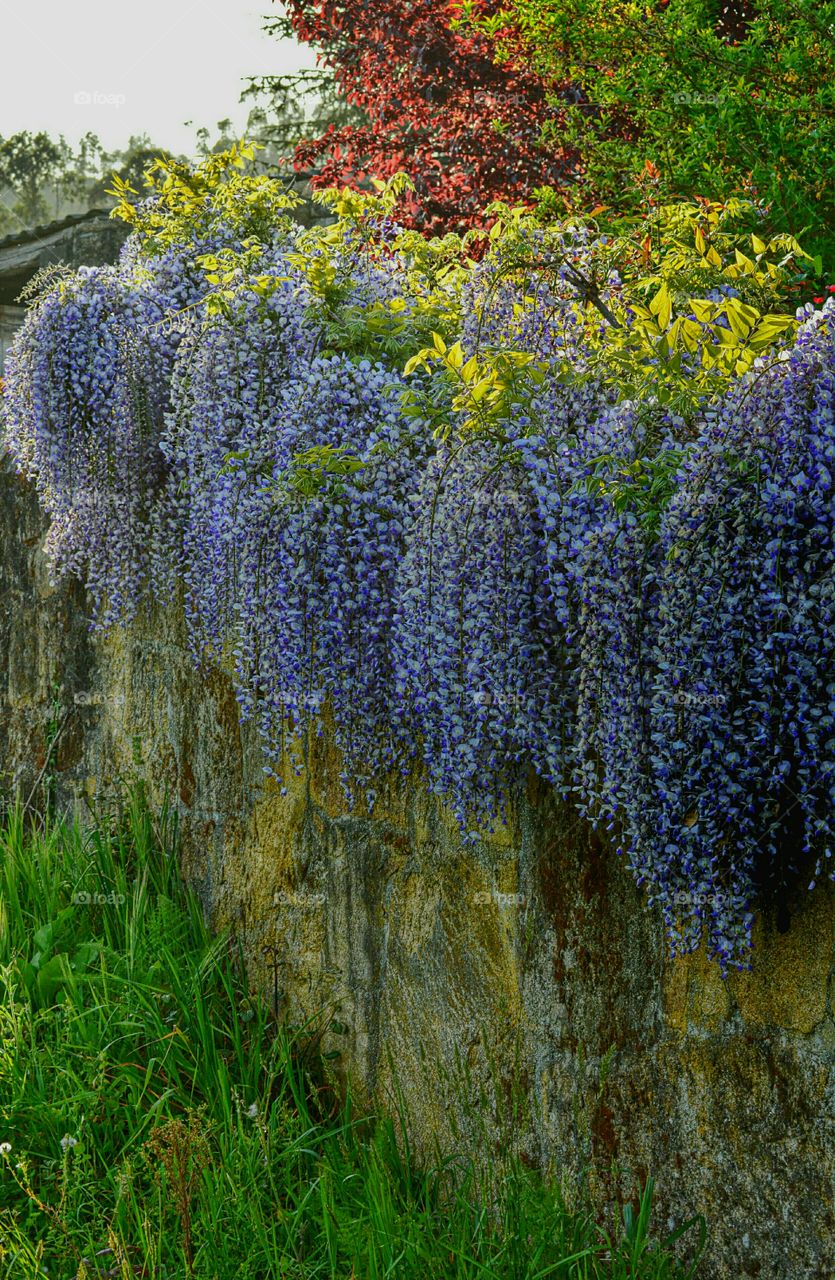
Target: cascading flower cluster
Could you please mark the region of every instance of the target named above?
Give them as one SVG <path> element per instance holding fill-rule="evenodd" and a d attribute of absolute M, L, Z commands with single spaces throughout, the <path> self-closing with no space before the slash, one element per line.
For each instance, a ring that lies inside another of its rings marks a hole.
<path fill-rule="evenodd" d="M 560 617 L 549 608 L 546 569 L 538 550 L 543 536 L 535 493 L 524 467 L 513 460 L 511 449 L 475 443 L 441 450 L 426 467 L 415 500 L 417 517 L 397 579 L 397 610 L 393 641 L 399 700 L 419 734 L 431 784 L 440 794 L 450 797 L 460 823 L 495 820 L 507 797 L 508 789 L 524 777 L 533 726 L 548 727 L 549 744 L 557 756 L 567 713 Z"/>
<path fill-rule="evenodd" d="M 57 285 L 34 306 L 9 358 L 3 410 L 6 442 L 53 517 L 49 548 L 57 568 L 84 576 L 100 626 L 129 616 L 143 595 L 181 587 L 195 662 L 227 662 L 235 670 L 241 713 L 260 727 L 269 775 L 302 769 L 308 735 L 328 725 L 342 754 L 342 780 L 351 803 L 374 804 L 381 776 L 423 763 L 430 784 L 474 838 L 500 815 L 532 769 L 609 831 L 665 920 L 673 952 L 693 949 L 704 936 L 723 969 L 747 966 L 756 904 L 785 903 L 832 859 L 835 797 L 835 302 L 807 314 L 789 343 L 784 319 L 757 321 L 744 298 L 720 315 L 733 290 L 706 278 L 705 299 L 682 307 L 683 358 L 652 327 L 673 329 L 666 285 L 648 310 L 622 302 L 618 270 L 601 274 L 599 242 L 576 231 L 550 241 L 549 272 L 530 273 L 501 238 L 478 266 L 455 267 L 456 246 L 401 235 L 385 210 L 352 216 L 303 234 L 280 219 L 268 238 L 273 197 L 259 190 L 257 235 L 227 191 L 214 214 L 199 186 L 200 235 L 178 240 L 153 208 L 154 241 L 137 234 L 116 269 L 90 270 Z M 630 384 L 642 388 L 655 359 L 670 395 L 620 395 L 619 372 L 634 354 L 644 364 Z M 760 343 L 730 381 L 718 355 L 745 327 Z M 708 393 L 683 417 L 687 376 L 704 360 Z M 615 308 L 620 324 L 609 370 L 599 344 Z M 188 190 L 176 216 L 188 225 Z"/>
<path fill-rule="evenodd" d="M 176 338 L 164 323 L 167 299 L 147 282 L 136 284 L 111 268 L 82 269 L 71 282 L 62 282 L 34 305 L 8 358 L 5 377 L 5 438 L 21 469 L 35 482 L 42 504 L 52 519 L 46 549 L 60 570 L 82 574 L 90 591 L 95 615 L 103 623 L 130 616 L 139 595 L 148 584 L 148 534 L 164 468 L 160 438 L 168 402 Z"/>
<path fill-rule="evenodd" d="M 677 925 L 673 890 L 705 895 L 716 905 L 709 922 L 711 947 L 721 956 L 734 956 L 741 924 L 750 929 L 752 886 L 775 904 L 782 924 L 792 887 L 799 877 L 814 882 L 833 853 L 833 804 L 835 773 L 835 317 L 831 303 L 824 314 L 811 314 L 777 368 L 749 379 L 710 413 L 683 466 L 679 487 L 665 514 L 658 550 L 657 611 L 648 704 L 651 826 L 634 845 L 634 859 L 646 877 L 659 886 L 666 916 L 685 948 L 698 944 L 698 921 Z"/>
<path fill-rule="evenodd" d="M 286 728 L 296 733 L 313 723 L 320 726 L 327 706 L 343 761 L 342 781 L 350 801 L 360 794 L 372 806 L 381 774 L 404 763 L 414 746 L 406 723 L 397 717 L 391 640 L 396 577 L 414 516 L 409 497 L 416 486 L 428 443 L 399 414 L 398 387 L 387 370 L 366 360 L 356 363 L 336 355 L 304 361 L 283 389 L 271 441 L 266 441 L 261 482 L 251 489 L 237 516 L 239 621 L 236 652 L 239 680 L 247 712 L 257 716 L 273 767 L 281 766 Z"/>
<path fill-rule="evenodd" d="M 159 444 L 169 467 L 166 493 L 174 538 L 164 547 L 185 586 L 185 606 L 194 656 L 219 658 L 237 613 L 236 568 L 240 542 L 258 480 L 270 465 L 286 387 L 312 343 L 302 326 L 304 298 L 296 284 L 285 277 L 286 265 L 277 253 L 269 265 L 262 263 L 262 277 L 272 285 L 265 295 L 243 286 L 223 310 L 202 325 L 189 314 L 183 318 L 180 355 L 172 378 L 171 409 Z"/>

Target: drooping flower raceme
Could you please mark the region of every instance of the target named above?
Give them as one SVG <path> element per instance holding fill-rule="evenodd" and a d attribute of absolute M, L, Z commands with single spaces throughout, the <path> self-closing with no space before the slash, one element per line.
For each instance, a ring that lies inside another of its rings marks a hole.
<path fill-rule="evenodd" d="M 398 413 L 403 388 L 383 366 L 332 355 L 303 362 L 283 390 L 261 481 L 250 488 L 240 516 L 237 585 L 239 620 L 236 660 L 246 711 L 257 715 L 272 763 L 280 760 L 286 728 L 295 732 L 331 714 L 336 742 L 343 754 L 343 782 L 350 800 L 360 793 L 372 805 L 381 773 L 407 762 L 415 744 L 408 723 L 397 713 L 391 639 L 395 579 L 413 518 L 412 501 L 427 451 L 428 437 Z"/>
<path fill-rule="evenodd" d="M 148 530 L 165 467 L 158 443 L 168 400 L 177 336 L 163 323 L 166 303 L 149 282 L 137 285 L 112 268 L 82 269 L 71 283 L 63 282 L 34 305 L 8 358 L 5 373 L 5 437 L 22 470 L 34 480 L 42 503 L 52 520 L 46 548 L 57 570 L 82 574 L 90 591 L 95 615 L 102 623 L 129 616 L 148 580 Z"/>
<path fill-rule="evenodd" d="M 799 876 L 813 882 L 835 850 L 833 803 L 835 776 L 835 522 L 835 308 L 809 319 L 778 368 L 751 377 L 710 414 L 684 465 L 680 485 L 663 519 L 658 558 L 658 619 L 648 713 L 652 783 L 651 824 L 635 842 L 635 856 L 644 876 L 667 889 L 662 901 L 673 937 L 688 947 L 699 944 L 701 920 L 695 911 L 682 932 L 674 893 L 710 898 L 709 939 L 712 950 L 724 960 L 742 960 L 757 900 L 774 902 L 780 916 Z"/>
<path fill-rule="evenodd" d="M 570 265 L 589 272 L 587 240 L 574 234 L 544 276 L 517 270 L 499 242 L 453 297 L 448 249 L 417 270 L 389 220 L 299 236 L 286 226 L 263 242 L 207 214 L 210 233 L 153 251 L 133 240 L 116 268 L 97 268 L 60 283 L 35 304 L 9 355 L 3 408 L 6 442 L 52 517 L 48 548 L 57 568 L 83 576 L 100 626 L 129 617 L 142 598 L 181 586 L 194 661 L 227 663 L 234 672 L 241 712 L 261 729 L 268 774 L 302 768 L 310 734 L 328 727 L 340 751 L 348 800 L 373 806 L 382 776 L 422 761 L 431 786 L 474 836 L 501 815 L 532 769 L 607 830 L 665 921 L 673 951 L 691 950 L 704 936 L 723 969 L 746 966 L 756 904 L 788 901 L 795 885 L 822 875 L 832 854 L 835 799 L 835 502 L 835 302 L 810 314 L 782 358 L 761 363 L 685 421 L 657 397 L 621 396 L 588 337 L 598 318 L 578 303 Z M 403 364 L 438 322 L 448 333 L 434 350 L 447 358 L 406 377 Z M 505 380 L 484 375 L 507 350 L 520 356 Z M 597 297 L 609 307 L 619 282 L 611 278 Z"/>
<path fill-rule="evenodd" d="M 420 736 L 431 783 L 439 793 L 451 799 L 460 823 L 494 821 L 513 783 L 519 781 L 528 760 L 529 726 L 547 719 L 555 734 L 559 732 L 565 693 L 559 650 L 560 621 L 548 607 L 544 562 L 538 553 L 541 535 L 536 499 L 524 468 L 513 462 L 511 451 L 475 443 L 443 450 L 428 466 L 413 497 L 417 517 L 398 578 L 394 655 L 400 696 Z"/>

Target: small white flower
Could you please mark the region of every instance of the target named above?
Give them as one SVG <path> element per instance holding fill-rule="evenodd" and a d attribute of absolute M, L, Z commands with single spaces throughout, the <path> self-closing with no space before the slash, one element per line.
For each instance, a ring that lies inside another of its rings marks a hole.
<path fill-rule="evenodd" d="M 60 1144 L 64 1152 L 78 1145 L 78 1139 L 66 1134 L 62 1138 Z"/>
<path fill-rule="evenodd" d="M 252 1103 L 247 1109 L 247 1116 L 254 1119 L 258 1117 L 258 1108 L 256 1103 Z"/>
<path fill-rule="evenodd" d="M 11 1144 L 7 1142 L 2 1142 L 4 1143 L 0 1143 L 0 1155 L 8 1155 L 11 1151 Z"/>

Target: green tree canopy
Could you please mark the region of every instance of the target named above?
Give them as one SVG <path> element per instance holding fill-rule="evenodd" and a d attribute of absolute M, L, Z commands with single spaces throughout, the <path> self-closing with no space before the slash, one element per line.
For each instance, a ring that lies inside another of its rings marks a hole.
<path fill-rule="evenodd" d="M 573 142 L 583 159 L 577 195 L 621 208 L 642 198 L 631 179 L 648 160 L 657 171 L 655 196 L 660 200 L 701 196 L 723 199 L 740 191 L 772 206 L 772 220 L 782 231 L 808 229 L 803 242 L 835 269 L 835 2 L 797 0 L 560 0 L 510 0 L 504 11 L 488 23 L 505 56 L 517 55 L 520 42 L 565 109 L 559 126 L 561 143 Z M 471 4 L 461 5 L 462 21 L 477 21 Z"/>

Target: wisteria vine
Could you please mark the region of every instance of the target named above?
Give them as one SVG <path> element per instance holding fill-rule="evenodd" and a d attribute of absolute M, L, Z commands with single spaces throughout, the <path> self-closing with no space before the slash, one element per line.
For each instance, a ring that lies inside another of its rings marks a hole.
<path fill-rule="evenodd" d="M 96 268 L 56 282 L 33 306 L 8 358 L 3 401 L 4 441 L 51 516 L 48 550 L 57 571 L 81 574 L 90 590 L 96 626 L 129 619 L 143 598 L 181 590 L 195 662 L 228 661 L 235 671 L 241 714 L 260 726 L 268 772 L 280 780 L 303 767 L 307 735 L 328 725 L 342 754 L 342 781 L 350 802 L 373 806 L 382 776 L 423 764 L 430 783 L 473 836 L 499 818 L 532 769 L 608 830 L 664 917 L 673 952 L 689 952 L 704 939 L 723 969 L 748 966 L 754 909 L 773 901 L 781 927 L 794 889 L 831 873 L 835 803 L 835 300 L 802 313 L 798 331 L 683 419 L 665 398 L 621 396 L 588 335 L 589 298 L 577 299 L 577 281 L 592 271 L 595 243 L 574 234 L 550 279 L 518 280 L 501 243 L 465 276 L 450 270 L 448 243 L 420 252 L 386 217 L 307 233 L 283 221 L 269 241 L 219 214 L 209 234 L 203 196 L 200 237 L 150 250 L 137 232 L 116 268 Z M 442 364 L 403 369 L 434 324 L 447 326 Z M 591 300 L 601 331 L 622 286 L 613 269 Z M 535 371 L 521 392 L 513 369 Z"/>

